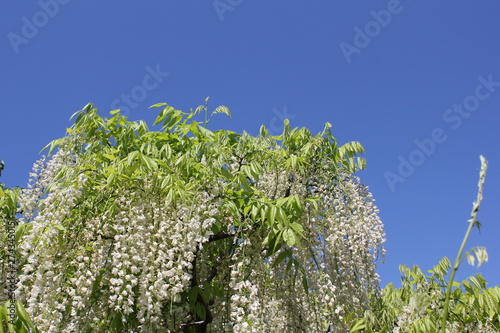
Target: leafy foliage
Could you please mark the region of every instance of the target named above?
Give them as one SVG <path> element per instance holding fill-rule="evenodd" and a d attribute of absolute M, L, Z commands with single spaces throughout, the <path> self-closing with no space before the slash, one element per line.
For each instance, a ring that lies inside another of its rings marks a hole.
<path fill-rule="evenodd" d="M 487 166 L 487 160 L 481 155 L 481 168 L 479 177 L 477 198 L 473 205 L 468 228 L 457 254 L 453 267 L 448 258 L 444 258 L 431 270 L 427 272 L 432 275 L 426 276 L 417 265 L 411 269 L 404 265 L 399 266 L 403 275 L 401 288 L 397 288 L 391 283 L 384 288 L 381 298 L 376 297 L 372 298 L 372 308 L 364 313 L 364 317 L 353 321 L 350 332 L 439 332 L 500 332 L 500 287 L 486 288 L 486 280 L 479 274 L 459 283 L 453 280 L 461 262 L 466 258 L 472 266 L 477 261 L 479 266 L 489 259 L 485 247 L 476 247 L 464 253 L 464 249 L 472 229 L 480 226 L 477 217 L 481 201 Z"/>
<path fill-rule="evenodd" d="M 438 332 L 444 309 L 443 305 L 445 301 L 447 283 L 446 278 L 451 266 L 449 259 L 445 257 L 430 271 L 428 276 L 417 266 L 410 268 L 401 264 L 402 281 L 400 288 L 396 288 L 391 282 L 382 290 L 382 298 L 372 298 L 372 308 L 364 313 L 364 317 L 353 322 L 350 332 Z M 446 332 L 500 332 L 500 287 L 487 288 L 485 280 L 479 273 L 461 282 L 454 281 L 450 302 L 450 315 L 446 324 Z"/>
<path fill-rule="evenodd" d="M 85 332 L 160 331 L 268 331 L 278 328 L 290 332 L 306 329 L 315 331 L 344 326 L 342 315 L 365 310 L 369 294 L 377 291 L 378 277 L 375 271 L 375 260 L 383 254 L 384 232 L 370 193 L 352 174 L 364 166 L 364 160 L 356 155 L 364 151 L 357 141 L 338 147 L 327 123 L 322 132 L 314 136 L 306 129 L 291 128 L 287 120 L 281 135 L 271 137 L 265 126 L 261 127 L 259 137 L 223 130 L 211 131 L 205 127 L 209 121 L 207 99 L 205 105 L 187 114 L 163 103 L 152 106 L 161 109 L 153 125 L 162 129 L 152 132 L 143 121 L 130 122 L 116 110 L 104 119 L 91 104 L 74 115 L 74 123 L 66 136 L 47 145 L 51 157 L 37 162 L 31 180 L 18 201 L 23 215 L 17 231 L 20 262 L 20 298 L 38 328 L 46 332 L 72 331 Z M 220 105 L 212 114 L 230 114 L 226 107 Z M 205 122 L 196 122 L 193 117 L 205 110 Z"/>
<path fill-rule="evenodd" d="M 9 316 L 10 301 L 8 301 L 0 307 L 0 333 L 39 333 L 39 331 L 22 304 L 22 303 L 16 301 L 14 304 L 16 318 L 14 319 Z"/>

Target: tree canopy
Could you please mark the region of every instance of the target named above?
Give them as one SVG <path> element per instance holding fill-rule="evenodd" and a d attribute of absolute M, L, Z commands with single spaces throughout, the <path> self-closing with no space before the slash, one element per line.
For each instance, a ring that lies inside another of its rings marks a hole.
<path fill-rule="evenodd" d="M 349 317 L 367 310 L 369 297 L 378 291 L 377 259 L 383 255 L 384 230 L 373 199 L 367 188 L 353 174 L 365 165 L 364 159 L 357 156 L 364 150 L 357 141 L 339 146 L 327 122 L 323 131 L 315 135 L 305 128 L 292 128 L 286 120 L 282 135 L 272 136 L 263 125 L 258 135 L 207 129 L 208 117 L 202 122 L 193 120 L 200 111 L 208 111 L 205 106 L 185 113 L 163 103 L 152 106 L 160 111 L 152 130 L 142 121 L 130 121 L 117 110 L 103 118 L 90 103 L 74 115 L 74 123 L 65 136 L 48 144 L 49 155 L 36 163 L 28 186 L 19 197 L 19 208 L 22 214 L 17 232 L 20 274 L 17 295 L 40 330 L 44 332 L 225 332 L 307 331 L 317 332 L 348 327 Z M 220 106 L 211 114 L 230 113 L 226 107 Z"/>

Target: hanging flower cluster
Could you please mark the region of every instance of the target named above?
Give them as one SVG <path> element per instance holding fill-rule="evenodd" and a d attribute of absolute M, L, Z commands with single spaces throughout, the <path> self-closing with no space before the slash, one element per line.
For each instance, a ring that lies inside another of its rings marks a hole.
<path fill-rule="evenodd" d="M 58 151 L 35 165 L 30 184 L 22 196 L 23 225 L 20 242 L 21 274 L 17 293 L 42 332 L 250 332 L 345 331 L 350 313 L 358 314 L 367 308 L 369 294 L 377 292 L 379 280 L 375 271 L 377 259 L 383 255 L 384 230 L 371 194 L 352 174 L 364 164 L 357 156 L 363 148 L 356 142 L 339 147 L 327 127 L 314 137 L 305 129 L 291 129 L 286 121 L 282 136 L 272 138 L 263 127 L 259 136 L 223 131 L 212 132 L 191 119 L 196 113 L 186 114 L 164 104 L 155 123 L 163 126 L 161 131 L 150 131 L 144 122 L 130 122 L 114 111 L 111 118 L 101 118 L 90 104 L 77 114 L 75 123 L 66 136 L 50 145 Z M 223 106 L 215 112 L 229 113 Z"/>
<path fill-rule="evenodd" d="M 375 270 L 375 261 L 384 255 L 384 250 L 380 245 L 385 241 L 382 223 L 377 215 L 377 209 L 373 204 L 373 200 L 366 187 L 359 183 L 357 178 L 350 176 L 340 176 L 333 184 L 330 178 L 330 186 L 320 185 L 309 189 L 321 198 L 319 209 L 308 208 L 307 213 L 300 217 L 303 228 L 304 239 L 301 246 L 285 246 L 268 259 L 266 255 L 266 248 L 257 240 L 248 239 L 241 244 L 232 269 L 230 286 L 233 290 L 231 301 L 231 311 L 234 332 L 266 332 L 278 329 L 288 332 L 304 331 L 323 332 L 329 328 L 335 331 L 345 331 L 348 327 L 343 319 L 351 313 L 360 313 L 368 307 L 370 293 L 377 292 L 379 277 Z"/>

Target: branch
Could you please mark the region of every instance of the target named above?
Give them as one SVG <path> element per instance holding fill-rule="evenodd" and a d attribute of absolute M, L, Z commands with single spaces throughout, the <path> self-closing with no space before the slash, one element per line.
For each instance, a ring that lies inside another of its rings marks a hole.
<path fill-rule="evenodd" d="M 204 320 L 200 320 L 192 323 L 181 324 L 181 328 L 186 333 L 189 326 L 197 326 L 196 332 L 206 332 L 207 327 L 213 320 L 213 315 L 210 310 L 209 306 L 202 297 L 200 293 L 197 294 L 196 302 L 202 304 L 205 310 L 205 316 Z M 192 267 L 191 288 L 199 286 L 198 277 L 198 272 L 197 263 L 198 255 L 200 251 L 200 246 L 198 246 L 195 253 L 195 256 L 192 261 Z M 217 235 L 211 235 L 214 236 L 219 236 L 219 239 L 228 238 L 227 234 L 219 232 Z M 192 312 L 194 318 L 198 317 L 198 315 Z"/>
<path fill-rule="evenodd" d="M 230 238 L 236 236 L 236 233 L 228 233 L 223 231 L 219 231 L 217 234 L 213 235 L 210 236 L 208 242 L 213 242 L 224 239 Z"/>
<path fill-rule="evenodd" d="M 199 325 L 205 324 L 205 321 L 198 321 L 196 322 L 189 323 L 183 324 L 181 324 L 181 328 L 183 328 Z"/>

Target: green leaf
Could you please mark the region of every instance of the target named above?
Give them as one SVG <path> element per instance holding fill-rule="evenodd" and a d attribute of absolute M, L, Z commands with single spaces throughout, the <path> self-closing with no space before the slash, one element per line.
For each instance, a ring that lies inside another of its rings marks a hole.
<path fill-rule="evenodd" d="M 304 289 L 307 295 L 308 293 L 309 295 L 309 286 L 306 273 L 305 272 L 302 267 L 301 271 L 302 273 L 302 284 Z"/>
<path fill-rule="evenodd" d="M 466 257 L 468 262 L 471 266 L 474 266 L 475 264 L 475 259 L 474 255 L 472 255 L 468 250 L 465 254 Z"/>
<path fill-rule="evenodd" d="M 0 306 L 0 333 L 4 333 L 4 322 L 8 327 L 6 328 L 10 331 L 8 332 L 14 332 L 11 324 L 9 323 L 10 319 L 9 317 L 8 317 L 7 302 L 5 306 Z"/>
<path fill-rule="evenodd" d="M 205 106 L 201 105 L 200 105 L 195 109 L 194 114 L 198 114 L 202 112 L 204 109 L 205 111 Z"/>
<path fill-rule="evenodd" d="M 293 260 L 289 260 L 287 264 L 286 271 L 286 275 L 288 275 L 289 274 L 294 263 L 294 260 L 292 259 Z"/>
<path fill-rule="evenodd" d="M 234 178 L 233 174 L 226 169 L 220 168 L 222 169 L 219 169 L 220 174 L 225 178 L 229 180 L 232 180 Z"/>
<path fill-rule="evenodd" d="M 287 258 L 291 258 L 292 254 L 292 252 L 288 250 L 284 251 L 282 251 L 277 257 L 274 262 L 272 266 L 273 268 L 279 265 L 283 260 Z"/>
<path fill-rule="evenodd" d="M 214 135 L 214 133 L 207 129 L 203 127 L 198 125 L 197 130 L 198 131 L 205 137 L 211 139 L 213 139 Z"/>
<path fill-rule="evenodd" d="M 276 217 L 277 211 L 277 207 L 273 205 L 272 205 L 267 208 L 266 217 L 268 221 L 270 226 L 274 225 L 274 224 Z"/>
<path fill-rule="evenodd" d="M 484 262 L 488 262 L 488 254 L 485 247 L 479 246 L 465 252 L 465 256 L 468 262 L 471 266 L 475 266 L 475 261 L 477 258 L 478 264 L 477 268 L 478 267 L 480 267 Z"/>
<path fill-rule="evenodd" d="M 359 319 L 355 321 L 351 327 L 349 332 L 351 333 L 360 331 L 366 328 L 366 321 L 363 319 Z"/>
<path fill-rule="evenodd" d="M 140 159 L 147 168 L 148 172 L 149 171 L 157 169 L 158 165 L 155 160 L 143 154 L 140 154 Z"/>
<path fill-rule="evenodd" d="M 231 113 L 228 107 L 223 105 L 219 106 L 213 111 L 212 116 L 216 114 L 222 113 L 227 115 L 230 120 L 231 118 Z"/>
<path fill-rule="evenodd" d="M 116 178 L 117 174 L 113 172 L 112 172 L 108 175 L 107 180 L 107 185 L 109 186 L 113 185 Z"/>
<path fill-rule="evenodd" d="M 250 205 L 245 205 L 243 209 L 243 215 L 246 216 L 247 216 L 249 212 L 253 207 Z"/>
<path fill-rule="evenodd" d="M 59 146 L 64 142 L 64 138 L 60 138 L 52 141 L 41 150 L 40 153 L 44 151 L 48 148 L 50 148 L 48 152 L 48 155 L 52 155 L 51 154 L 55 148 Z"/>
<path fill-rule="evenodd" d="M 157 108 L 168 104 L 166 103 L 158 103 L 153 105 L 152 105 L 148 108 Z"/>
<path fill-rule="evenodd" d="M 141 152 L 137 151 L 138 150 L 130 152 L 126 158 L 127 164 L 129 166 L 131 166 L 134 161 L 138 156 L 140 153 Z"/>
<path fill-rule="evenodd" d="M 27 327 L 30 331 L 30 332 L 37 333 L 39 332 L 35 325 L 32 321 L 29 315 L 26 311 L 23 305 L 18 301 L 16 301 L 15 305 L 18 316 L 23 325 L 23 326 Z"/>
<path fill-rule="evenodd" d="M 305 238 L 305 236 L 303 234 L 304 229 L 300 224 L 296 222 L 292 222 L 290 225 L 290 226 L 301 238 Z"/>
<path fill-rule="evenodd" d="M 54 225 L 54 228 L 57 230 L 62 231 L 60 232 L 65 232 L 66 230 L 66 229 L 63 225 L 59 224 L 55 224 L 57 225 Z"/>
<path fill-rule="evenodd" d="M 475 293 L 474 289 L 471 285 L 469 281 L 463 281 L 463 283 L 462 284 L 464 288 L 469 294 L 474 295 Z"/>
<path fill-rule="evenodd" d="M 111 323 L 111 331 L 114 332 L 120 332 L 121 329 L 123 325 L 122 322 L 121 317 L 122 317 L 120 313 L 116 313 Z"/>
<path fill-rule="evenodd" d="M 195 305 L 197 301 L 198 294 L 199 294 L 201 290 L 199 286 L 193 286 L 189 291 L 188 297 L 189 296 L 190 307 L 194 309 Z"/>
<path fill-rule="evenodd" d="M 294 246 L 296 244 L 297 240 L 296 236 L 293 230 L 289 228 L 288 228 L 283 231 L 283 238 L 286 244 L 290 246 Z"/>
<path fill-rule="evenodd" d="M 112 161 L 116 159 L 116 156 L 110 154 L 106 154 L 106 152 L 103 156 L 110 160 L 112 160 Z"/>
<path fill-rule="evenodd" d="M 258 178 L 258 174 L 255 173 L 252 169 L 250 165 L 244 165 L 242 168 L 242 170 L 246 176 L 247 177 L 252 180 L 257 180 Z"/>
<path fill-rule="evenodd" d="M 196 303 L 195 306 L 195 312 L 200 318 L 204 320 L 206 316 L 206 310 L 202 303 Z"/>
<path fill-rule="evenodd" d="M 477 289 L 482 290 L 484 287 L 485 289 L 485 282 L 483 278 L 482 281 L 479 280 L 477 276 L 471 276 L 469 279 L 472 283 Z"/>
<path fill-rule="evenodd" d="M 165 106 L 157 117 L 153 124 L 153 126 L 154 126 L 160 123 L 165 119 L 176 110 L 174 108 L 170 106 Z"/>
<path fill-rule="evenodd" d="M 263 125 L 261 125 L 260 130 L 260 132 L 259 132 L 262 137 L 266 137 L 269 136 L 269 132 L 265 126 Z"/>
<path fill-rule="evenodd" d="M 282 229 L 276 233 L 272 232 L 272 231 L 268 233 L 263 242 L 263 245 L 268 245 L 268 250 L 266 256 L 270 256 L 277 252 L 281 247 L 281 243 L 280 241 L 283 233 Z"/>

